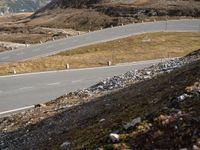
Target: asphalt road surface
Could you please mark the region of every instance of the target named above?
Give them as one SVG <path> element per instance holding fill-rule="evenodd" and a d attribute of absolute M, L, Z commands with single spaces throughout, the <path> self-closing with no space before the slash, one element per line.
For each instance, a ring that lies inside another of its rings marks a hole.
<path fill-rule="evenodd" d="M 171 32 L 175 31 L 177 32 L 181 31 L 188 32 L 200 32 L 200 19 L 187 19 L 183 20 L 178 20 L 164 21 L 145 23 L 132 24 L 118 27 L 110 28 L 81 35 L 73 37 L 58 40 L 54 41 L 50 41 L 42 44 L 39 44 L 26 48 L 0 53 L 0 62 L 10 62 L 14 61 L 25 60 L 38 57 L 46 56 L 60 52 L 65 50 L 69 50 L 75 48 L 92 44 L 97 43 L 103 42 L 130 36 L 148 32 L 158 32 L 162 31 Z"/>
<path fill-rule="evenodd" d="M 103 79 L 107 77 L 111 77 L 115 75 L 119 75 L 133 69 L 141 69 L 156 63 L 160 62 L 162 60 L 150 60 L 148 61 L 141 61 L 133 63 L 129 63 L 108 67 L 102 67 L 83 69 L 76 69 L 72 70 L 58 71 L 38 73 L 26 74 L 11 76 L 4 76 L 0 77 L 0 112 L 2 112 L 15 109 L 32 105 L 40 103 L 43 103 L 56 98 L 68 92 L 73 91 L 79 89 L 86 88 L 97 83 Z"/>

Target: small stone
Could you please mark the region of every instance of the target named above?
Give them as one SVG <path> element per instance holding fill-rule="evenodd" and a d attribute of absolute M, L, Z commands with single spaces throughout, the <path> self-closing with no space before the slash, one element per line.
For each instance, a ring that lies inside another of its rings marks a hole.
<path fill-rule="evenodd" d="M 104 118 L 99 121 L 100 122 L 104 122 L 106 120 Z"/>
<path fill-rule="evenodd" d="M 182 111 L 180 111 L 176 114 L 181 115 L 182 115 Z"/>
<path fill-rule="evenodd" d="M 138 117 L 134 119 L 130 122 L 124 125 L 123 126 L 125 130 L 127 130 L 134 127 L 135 125 L 141 122 L 141 117 Z"/>
<path fill-rule="evenodd" d="M 66 141 L 62 144 L 61 145 L 60 147 L 64 149 L 67 148 L 69 148 L 71 144 L 70 142 Z"/>
<path fill-rule="evenodd" d="M 197 145 L 193 145 L 193 150 L 200 150 L 200 149 Z"/>
<path fill-rule="evenodd" d="M 33 107 L 37 108 L 42 107 L 46 107 L 46 104 L 37 104 Z"/>
<path fill-rule="evenodd" d="M 103 86 L 99 85 L 101 86 L 98 86 L 99 89 L 103 89 Z"/>
<path fill-rule="evenodd" d="M 114 133 L 112 133 L 109 135 L 109 139 L 110 138 L 112 142 L 118 142 L 119 140 L 119 135 Z"/>
<path fill-rule="evenodd" d="M 191 96 L 187 94 L 183 94 L 181 95 L 177 98 L 179 101 L 183 101 L 184 100 L 188 97 L 189 97 Z"/>

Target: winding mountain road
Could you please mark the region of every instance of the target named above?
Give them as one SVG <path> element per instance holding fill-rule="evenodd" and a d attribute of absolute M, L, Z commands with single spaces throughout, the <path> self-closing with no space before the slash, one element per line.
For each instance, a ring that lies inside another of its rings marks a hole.
<path fill-rule="evenodd" d="M 117 27 L 109 28 L 93 32 L 88 33 L 74 37 L 66 38 L 54 41 L 50 41 L 42 44 L 39 44 L 25 48 L 19 49 L 17 50 L 0 53 L 0 62 L 9 62 L 16 61 L 25 60 L 38 57 L 46 56 L 60 52 L 65 50 L 69 50 L 75 48 L 92 44 L 103 42 L 130 36 L 133 35 L 150 32 L 163 32 L 161 31 L 168 32 L 200 32 L 200 19 L 185 19 L 183 20 L 175 20 L 163 21 L 144 23 L 131 24 Z"/>
<path fill-rule="evenodd" d="M 4 113 L 6 111 L 16 109 L 23 107 L 29 106 L 40 103 L 43 103 L 56 98 L 68 92 L 73 91 L 79 89 L 86 88 L 108 77 L 111 77 L 115 75 L 119 75 L 133 69 L 140 69 L 160 62 L 162 60 L 150 60 L 146 61 L 142 61 L 131 63 L 127 63 L 119 65 L 107 67 L 88 68 L 84 69 L 74 69 L 70 70 L 56 71 L 37 73 L 23 74 L 19 75 L 7 76 L 0 76 L 0 118 Z"/>
<path fill-rule="evenodd" d="M 32 107 L 32 105 L 45 102 L 55 98 L 66 93 L 67 92 L 88 87 L 107 77 L 121 74 L 128 71 L 132 69 L 140 69 L 156 63 L 160 62 L 160 60 L 152 60 L 150 61 L 143 61 L 108 67 L 102 67 L 85 69 L 69 70 L 27 74 L 11 76 L 4 76 L 0 77 L 0 117 L 5 114 L 10 110 L 17 109 L 23 107 L 28 106 Z M 6 52 L 0 53 L 0 63 L 16 61 L 25 60 L 37 57 L 41 57 L 46 56 L 60 52 L 64 50 L 69 50 L 74 48 L 101 42 L 108 41 L 121 38 L 148 32 L 159 32 L 163 31 L 170 32 L 200 32 L 200 19 L 194 19 L 188 20 L 175 20 L 154 22 L 137 24 L 132 24 L 118 27 L 110 28 L 98 31 L 92 32 L 82 35 L 77 36 L 44 43 L 13 51 Z"/>

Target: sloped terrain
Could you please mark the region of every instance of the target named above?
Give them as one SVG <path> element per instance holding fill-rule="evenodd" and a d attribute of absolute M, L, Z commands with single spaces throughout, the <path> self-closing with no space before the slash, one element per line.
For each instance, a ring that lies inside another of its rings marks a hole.
<path fill-rule="evenodd" d="M 192 1 L 174 0 L 176 1 L 166 0 L 161 1 L 159 0 L 128 0 L 124 1 L 120 0 L 76 0 L 77 1 L 69 0 L 55 0 L 50 3 L 36 12 L 32 17 L 28 24 L 34 24 L 51 27 L 72 28 L 80 30 L 92 30 L 99 29 L 102 27 L 109 27 L 112 25 L 118 25 L 136 22 L 147 21 L 153 21 L 154 19 L 161 20 L 165 20 L 167 16 L 168 19 L 172 19 L 190 17 L 199 17 L 200 11 L 200 2 L 191 0 Z"/>
<path fill-rule="evenodd" d="M 142 70 L 133 70 L 122 75 L 107 79 L 87 89 L 69 93 L 45 104 L 39 104 L 33 109 L 14 115 L 0 119 L 0 149 L 19 149 L 88 149 L 179 149 L 183 148 L 194 149 L 198 149 L 200 146 L 199 140 L 200 136 L 199 128 L 200 100 L 200 49 L 182 58 L 173 60 L 168 62 L 164 62 Z"/>
<path fill-rule="evenodd" d="M 52 28 L 40 27 L 32 25 L 26 25 L 23 21 L 31 15 L 33 14 L 31 13 L 15 13 L 17 14 L 10 15 L 0 16 L 0 42 L 8 42 L 26 44 L 32 44 L 49 41 L 50 40 L 62 38 L 68 36 L 73 36 L 84 33 L 82 32 L 76 31 L 72 29 L 62 29 Z M 1 50 L 10 50 L 10 47 L 9 49 L 6 48 Z"/>

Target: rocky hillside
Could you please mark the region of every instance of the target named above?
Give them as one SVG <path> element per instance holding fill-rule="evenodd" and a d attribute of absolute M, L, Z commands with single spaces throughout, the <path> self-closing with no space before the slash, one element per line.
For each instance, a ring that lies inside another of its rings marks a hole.
<path fill-rule="evenodd" d="M 182 58 L 176 59 L 146 68 L 142 70 L 133 70 L 119 76 L 109 78 L 87 89 L 71 92 L 45 104 L 39 104 L 33 109 L 0 119 L 0 149 L 93 149 L 101 150 L 112 149 L 200 149 L 200 121 L 199 117 L 200 113 L 200 49 Z"/>
<path fill-rule="evenodd" d="M 0 0 L 0 12 L 4 13 L 7 12 L 5 13 L 14 12 L 33 12 L 44 6 L 51 1 L 49 0 Z"/>
<path fill-rule="evenodd" d="M 92 30 L 101 28 L 102 27 L 109 27 L 112 25 L 119 25 L 129 23 L 145 21 L 151 21 L 155 19 L 166 19 L 166 17 L 173 19 L 183 17 L 181 18 L 190 17 L 200 17 L 200 1 L 188 0 L 153 0 L 124 0 L 126 1 L 118 0 L 53 0 L 53 1 L 38 11 L 32 16 L 32 20 L 30 22 L 37 24 L 40 24 L 44 26 L 55 27 L 59 27 L 74 28 L 80 30 L 80 29 L 84 30 L 88 29 Z"/>

